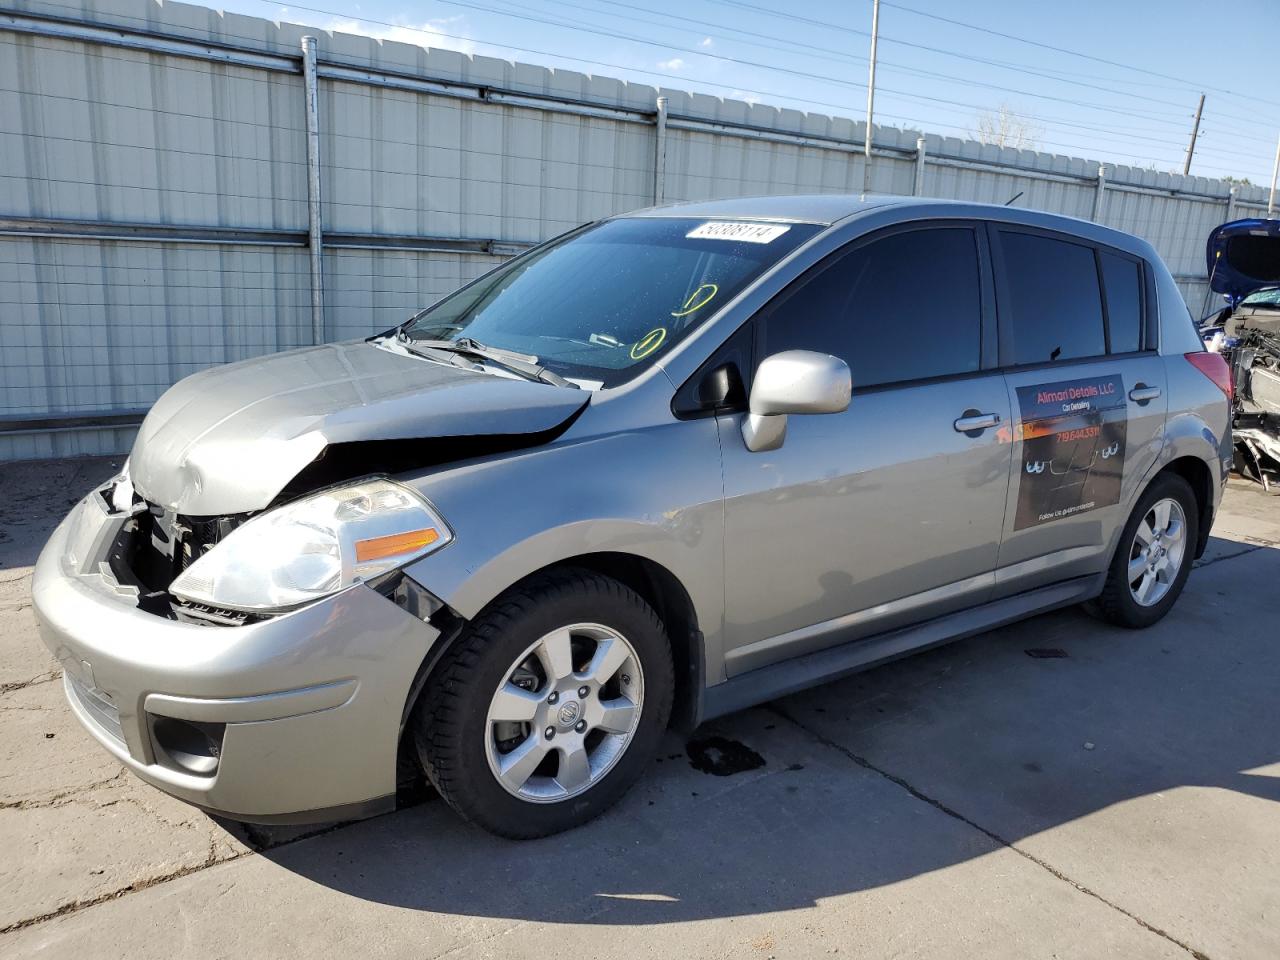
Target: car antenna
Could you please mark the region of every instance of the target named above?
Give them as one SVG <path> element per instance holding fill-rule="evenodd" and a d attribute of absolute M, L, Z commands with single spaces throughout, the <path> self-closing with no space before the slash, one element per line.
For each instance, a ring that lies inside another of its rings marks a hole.
<path fill-rule="evenodd" d="M 1007 207 L 1013 203 L 1021 197 L 1025 191 L 1020 191 L 1003 204 Z"/>

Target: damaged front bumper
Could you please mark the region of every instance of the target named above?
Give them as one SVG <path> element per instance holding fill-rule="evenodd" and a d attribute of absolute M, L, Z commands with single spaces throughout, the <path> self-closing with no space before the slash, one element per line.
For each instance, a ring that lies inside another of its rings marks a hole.
<path fill-rule="evenodd" d="M 33 604 L 43 640 L 63 666 L 65 691 L 75 715 L 91 734 L 141 778 L 172 795 L 210 811 L 258 822 L 304 822 L 345 818 L 382 812 L 394 804 L 397 750 L 402 717 L 416 672 L 440 634 L 435 628 L 362 584 L 288 614 L 233 627 L 182 622 L 139 609 L 136 595 L 116 582 L 106 557 L 128 515 L 114 511 L 97 490 L 81 501 L 55 532 L 39 557 L 33 576 Z"/>

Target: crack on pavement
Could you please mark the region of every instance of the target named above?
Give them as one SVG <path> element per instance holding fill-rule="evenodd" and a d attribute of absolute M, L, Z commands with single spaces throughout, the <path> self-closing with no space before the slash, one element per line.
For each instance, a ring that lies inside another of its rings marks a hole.
<path fill-rule="evenodd" d="M 22 810 L 51 808 L 66 805 L 73 802 L 82 794 L 106 787 L 121 780 L 129 771 L 123 767 L 111 776 L 103 779 L 62 791 L 46 797 L 17 800 L 0 801 L 0 810 Z"/>
<path fill-rule="evenodd" d="M 265 851 L 278 849 L 302 841 L 333 833 L 363 821 L 342 821 L 324 825 L 302 834 L 274 842 L 256 825 L 244 824 L 246 834 L 255 845 L 219 858 L 217 836 L 210 838 L 209 851 L 204 862 L 186 866 L 159 876 L 138 880 L 117 889 L 89 899 L 70 901 L 49 912 L 14 922 L 0 928 L 0 936 L 34 926 L 188 876 L 218 865 L 233 862 Z M 115 776 L 101 783 L 107 783 L 128 772 L 125 767 Z M 72 792 L 78 793 L 91 788 L 85 787 Z M 262 846 L 256 845 L 258 839 L 262 839 Z"/>
<path fill-rule="evenodd" d="M 520 920 L 491 934 L 482 937 L 478 940 L 453 946 L 442 953 L 434 955 L 433 960 L 441 960 L 480 945 L 490 943 L 499 938 L 507 936 L 516 930 L 527 925 L 527 921 Z"/>
<path fill-rule="evenodd" d="M 36 676 L 28 680 L 0 683 L 0 696 L 29 687 L 57 680 L 62 678 L 62 671 L 54 670 Z"/>
<path fill-rule="evenodd" d="M 1005 838 L 917 788 L 904 778 L 889 772 L 849 749 L 808 726 L 774 703 L 770 703 L 765 707 L 806 733 L 819 743 L 838 752 L 859 766 L 893 783 L 917 799 L 986 836 L 993 841 L 1036 865 L 1061 881 L 1126 917 L 1144 929 L 1179 947 L 1196 960 L 1211 960 L 1207 955 L 1072 878 L 1046 861 L 1023 849 Z"/>
<path fill-rule="evenodd" d="M 1195 561 L 1193 565 L 1195 569 L 1200 569 L 1222 561 L 1232 559 L 1251 554 L 1263 549 L 1273 549 L 1280 548 L 1280 541 L 1249 535 L 1244 535 L 1239 540 L 1229 541 L 1242 547 L 1242 549 L 1206 559 L 1202 558 Z"/>
<path fill-rule="evenodd" d="M 332 833 L 364 821 L 348 820 L 321 825 L 314 829 L 279 840 L 273 840 L 267 830 L 261 825 L 249 823 L 242 823 L 246 840 L 251 847 L 252 852 L 265 852 L 275 850 L 305 840 L 311 839 Z M 397 808 L 393 813 L 407 808 Z"/>
<path fill-rule="evenodd" d="M 1238 551 L 1233 553 L 1225 554 L 1206 559 L 1200 559 L 1195 561 L 1193 565 L 1193 569 L 1201 569 L 1225 560 L 1233 559 L 1251 554 L 1269 547 L 1269 544 L 1260 544 L 1256 545 L 1249 545 Z"/>
<path fill-rule="evenodd" d="M 125 795 L 96 804 L 96 809 L 104 809 L 121 804 L 132 805 L 145 814 L 165 825 L 176 830 L 199 830 L 199 820 L 174 820 L 167 816 L 157 809 L 147 804 L 141 796 Z M 193 813 L 198 814 L 195 808 L 191 808 Z M 208 824 L 208 818 L 203 821 Z"/>
<path fill-rule="evenodd" d="M 136 881 L 125 886 L 89 899 L 70 901 L 49 912 L 14 922 L 0 928 L 0 936 L 24 929 L 104 903 L 199 872 L 221 863 L 228 863 L 252 855 L 252 851 L 246 850 L 218 859 L 216 845 L 211 842 L 209 854 L 204 862 L 183 867 L 159 876 Z"/>

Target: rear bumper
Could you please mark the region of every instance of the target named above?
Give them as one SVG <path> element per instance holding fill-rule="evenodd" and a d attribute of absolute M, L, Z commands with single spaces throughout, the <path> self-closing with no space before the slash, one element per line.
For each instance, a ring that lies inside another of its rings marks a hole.
<path fill-rule="evenodd" d="M 141 611 L 98 566 L 103 549 L 123 521 L 91 494 L 72 511 L 44 548 L 33 575 L 33 604 L 42 638 L 64 669 L 64 686 L 72 711 L 88 731 L 142 779 L 186 802 L 239 819 L 301 822 L 380 811 L 393 799 L 400 722 L 414 676 L 439 633 L 364 585 L 283 616 L 244 626 L 203 626 L 172 621 Z M 208 732 L 211 757 L 195 759 L 174 745 L 173 732 Z"/>

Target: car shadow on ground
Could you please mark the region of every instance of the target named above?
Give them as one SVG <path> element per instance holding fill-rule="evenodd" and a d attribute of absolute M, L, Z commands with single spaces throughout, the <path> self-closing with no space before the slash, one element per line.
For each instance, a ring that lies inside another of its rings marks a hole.
<path fill-rule="evenodd" d="M 760 753 L 765 765 L 720 778 L 693 768 L 683 742 L 673 737 L 651 771 L 616 809 L 585 827 L 553 838 L 519 843 L 500 840 L 459 821 L 439 799 L 299 842 L 263 848 L 262 856 L 317 883 L 368 901 L 452 915 L 609 924 L 664 923 L 808 907 L 827 897 L 878 887 L 981 857 L 1058 828 L 1098 829 L 1082 819 L 1121 803 L 1187 787 L 1209 787 L 1280 802 L 1280 778 L 1251 771 L 1280 761 L 1280 708 L 1274 691 L 1280 657 L 1269 623 L 1280 573 L 1280 550 L 1215 539 L 1177 607 L 1160 625 L 1137 633 L 1105 626 L 1076 609 L 1048 614 L 716 721 L 694 736 L 718 735 Z"/>

